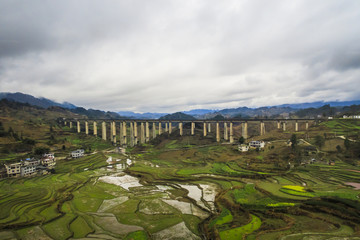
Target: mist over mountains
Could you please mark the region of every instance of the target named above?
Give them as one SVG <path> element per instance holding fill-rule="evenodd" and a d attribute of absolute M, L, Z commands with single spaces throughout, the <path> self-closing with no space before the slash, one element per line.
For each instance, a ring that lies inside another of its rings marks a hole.
<path fill-rule="evenodd" d="M 222 110 L 202 109 L 196 109 L 188 111 L 181 111 L 183 114 L 190 116 L 195 119 L 212 119 L 220 115 L 226 118 L 243 118 L 266 117 L 287 117 L 291 116 L 304 117 L 313 117 L 320 114 L 327 116 L 343 113 L 358 111 L 358 107 L 354 105 L 360 105 L 360 100 L 356 100 L 352 101 L 337 101 L 327 102 L 321 101 L 308 103 L 290 104 L 284 104 L 276 106 L 253 108 L 244 107 L 223 109 Z M 115 112 L 90 109 L 86 109 L 67 102 L 62 103 L 58 103 L 52 100 L 42 97 L 38 98 L 31 95 L 18 92 L 16 93 L 1 92 L 0 95 L 0 100 L 5 99 L 16 102 L 25 103 L 43 108 L 55 107 L 59 107 L 70 110 L 72 112 L 86 116 L 92 119 L 98 118 L 109 119 L 121 119 L 125 118 L 142 119 L 170 119 L 174 117 L 174 114 L 170 113 L 153 113 L 149 112 L 145 113 L 137 113 L 130 111 L 123 111 Z"/>

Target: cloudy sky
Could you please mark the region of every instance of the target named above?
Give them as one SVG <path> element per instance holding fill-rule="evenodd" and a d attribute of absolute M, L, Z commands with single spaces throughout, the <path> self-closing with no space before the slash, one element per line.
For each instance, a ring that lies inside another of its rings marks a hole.
<path fill-rule="evenodd" d="M 360 0 L 328 0 L 324 1 L 302 0 L 230 0 L 226 1 L 210 0 L 130 0 L 60 0 L 0 0 L 0 92 L 21 92 L 49 98 L 60 102 L 67 101 L 82 107 L 116 111 L 120 110 L 169 112 L 199 108 L 215 109 L 246 106 L 252 107 L 323 100 L 351 100 L 360 99 Z"/>

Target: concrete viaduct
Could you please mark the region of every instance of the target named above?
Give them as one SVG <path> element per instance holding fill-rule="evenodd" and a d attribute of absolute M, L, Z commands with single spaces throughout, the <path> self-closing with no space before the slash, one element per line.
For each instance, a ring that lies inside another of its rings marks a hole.
<path fill-rule="evenodd" d="M 190 135 L 195 135 L 195 123 L 202 125 L 203 136 L 207 136 L 211 131 L 215 131 L 216 141 L 220 142 L 221 138 L 230 143 L 234 143 L 234 133 L 233 124 L 241 124 L 241 135 L 244 139 L 248 139 L 248 124 L 258 124 L 260 136 L 265 135 L 266 131 L 266 123 L 276 124 L 276 128 L 285 132 L 290 122 L 293 127 L 288 131 L 299 132 L 301 123 L 303 130 L 307 131 L 309 128 L 309 123 L 313 123 L 317 120 L 311 119 L 245 119 L 209 120 L 164 120 L 144 119 L 140 120 L 128 119 L 111 120 L 107 119 L 86 120 L 69 120 L 64 120 L 64 124 L 73 129 L 73 124 L 76 124 L 76 129 L 79 134 L 81 131 L 81 125 L 85 126 L 85 134 L 90 134 L 89 129 L 90 121 L 92 125 L 92 134 L 98 137 L 98 128 L 101 127 L 101 136 L 104 141 L 110 139 L 113 143 L 117 144 L 117 129 L 119 129 L 120 145 L 128 145 L 133 146 L 139 143 L 146 143 L 153 139 L 158 135 L 165 133 L 171 134 L 174 130 L 175 125 L 179 130 L 180 136 L 184 136 L 184 124 L 186 123 L 190 125 Z M 109 124 L 110 130 L 110 135 L 108 139 L 107 135 L 107 129 Z M 119 128 L 116 127 L 117 124 Z"/>

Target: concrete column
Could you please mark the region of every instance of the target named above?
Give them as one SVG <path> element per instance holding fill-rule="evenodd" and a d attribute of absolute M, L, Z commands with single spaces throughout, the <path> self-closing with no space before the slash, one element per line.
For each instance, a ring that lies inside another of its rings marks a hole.
<path fill-rule="evenodd" d="M 112 123 L 112 135 L 113 143 L 117 144 L 116 143 L 116 124 L 114 120 Z"/>
<path fill-rule="evenodd" d="M 248 137 L 248 123 L 247 122 L 243 122 L 242 125 L 242 135 L 244 139 L 247 139 Z"/>
<path fill-rule="evenodd" d="M 295 132 L 299 131 L 298 130 L 298 122 L 296 120 L 295 125 Z"/>
<path fill-rule="evenodd" d="M 96 137 L 97 135 L 97 122 L 94 121 L 93 124 L 93 133 Z"/>
<path fill-rule="evenodd" d="M 80 127 L 80 123 L 81 122 L 77 121 L 77 132 L 80 133 L 81 131 Z"/>
<path fill-rule="evenodd" d="M 204 137 L 208 135 L 207 134 L 206 122 L 203 122 L 203 135 Z"/>
<path fill-rule="evenodd" d="M 216 126 L 216 141 L 219 142 L 220 142 L 220 131 L 219 124 L 217 121 Z"/>
<path fill-rule="evenodd" d="M 230 122 L 230 128 L 229 126 L 230 130 L 230 143 L 233 143 L 234 142 L 233 133 L 233 124 L 234 123 Z"/>
<path fill-rule="evenodd" d="M 280 121 L 277 121 L 277 129 L 280 129 L 281 128 Z"/>
<path fill-rule="evenodd" d="M 102 139 L 105 140 L 106 140 L 106 124 L 104 120 L 102 123 Z"/>
<path fill-rule="evenodd" d="M 309 127 L 309 125 L 308 120 L 307 122 L 306 120 L 306 124 L 305 127 L 307 131 Z"/>
<path fill-rule="evenodd" d="M 211 123 L 206 124 L 208 125 L 208 131 L 210 134 L 211 130 Z"/>
<path fill-rule="evenodd" d="M 124 121 L 123 124 L 123 129 L 122 127 L 123 133 L 123 144 L 126 145 L 127 143 L 127 128 L 126 121 Z"/>
<path fill-rule="evenodd" d="M 145 131 L 144 124 L 142 121 L 141 126 L 141 130 L 140 141 L 142 144 L 145 143 Z"/>
<path fill-rule="evenodd" d="M 162 124 L 160 121 L 158 125 L 159 131 L 159 135 L 163 134 L 162 133 Z"/>
<path fill-rule="evenodd" d="M 156 137 L 156 125 L 154 121 L 153 123 L 153 139 L 157 138 Z"/>
<path fill-rule="evenodd" d="M 70 120 L 69 125 L 70 129 L 72 129 L 72 122 Z"/>
<path fill-rule="evenodd" d="M 145 129 L 145 142 L 149 142 L 150 137 L 149 128 L 149 124 L 147 121 L 145 124 L 146 128 Z"/>
<path fill-rule="evenodd" d="M 260 123 L 260 133 L 261 137 L 263 135 L 265 135 L 265 124 L 262 120 Z"/>
<path fill-rule="evenodd" d="M 165 132 L 168 132 L 168 123 L 165 123 Z"/>
<path fill-rule="evenodd" d="M 228 123 L 224 122 L 224 140 L 228 140 L 228 129 L 227 124 Z"/>
<path fill-rule="evenodd" d="M 88 123 L 89 122 L 85 121 L 85 132 L 87 136 L 89 134 L 89 130 Z"/>
<path fill-rule="evenodd" d="M 120 145 L 122 146 L 124 144 L 123 129 L 123 122 L 120 122 Z"/>
<path fill-rule="evenodd" d="M 195 127 L 195 123 L 193 122 L 191 122 L 191 135 L 194 135 Z"/>
<path fill-rule="evenodd" d="M 180 136 L 184 135 L 183 134 L 183 124 L 181 121 L 179 124 Z"/>
<path fill-rule="evenodd" d="M 283 124 L 283 131 L 286 131 L 286 122 L 281 123 Z"/>
<path fill-rule="evenodd" d="M 169 122 L 169 134 L 173 133 L 172 132 L 172 122 Z"/>
<path fill-rule="evenodd" d="M 134 126 L 133 122 L 130 122 L 130 146 L 133 147 L 134 145 L 134 129 L 133 124 Z"/>
<path fill-rule="evenodd" d="M 137 145 L 138 141 L 138 132 L 137 127 L 137 123 L 136 120 L 133 124 L 134 130 L 134 145 Z"/>

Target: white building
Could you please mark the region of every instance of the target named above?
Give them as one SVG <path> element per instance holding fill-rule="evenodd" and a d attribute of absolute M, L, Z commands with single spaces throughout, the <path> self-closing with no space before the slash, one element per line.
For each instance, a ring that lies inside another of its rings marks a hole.
<path fill-rule="evenodd" d="M 244 144 L 242 144 L 238 146 L 238 150 L 241 152 L 247 152 L 249 150 L 249 146 Z"/>
<path fill-rule="evenodd" d="M 252 141 L 249 143 L 249 147 L 256 148 L 264 148 L 265 146 L 265 142 L 263 141 Z"/>
<path fill-rule="evenodd" d="M 42 165 L 46 167 L 51 169 L 52 167 L 53 169 L 56 164 L 56 160 L 53 153 L 47 153 L 49 154 L 44 154 L 41 160 Z"/>
<path fill-rule="evenodd" d="M 71 154 L 72 157 L 75 158 L 83 157 L 84 155 L 84 149 L 77 149 L 79 150 L 72 151 Z"/>

